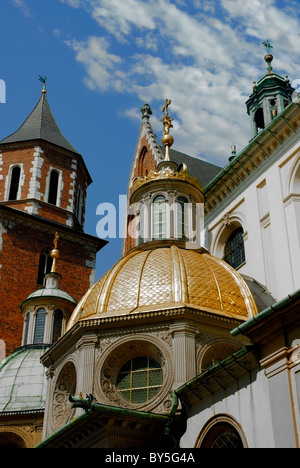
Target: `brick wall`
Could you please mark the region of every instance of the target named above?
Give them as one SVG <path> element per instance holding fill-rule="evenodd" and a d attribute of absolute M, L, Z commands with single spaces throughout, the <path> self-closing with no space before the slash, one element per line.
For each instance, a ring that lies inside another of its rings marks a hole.
<path fill-rule="evenodd" d="M 132 180 L 130 182 L 130 187 L 131 185 L 133 180 L 139 177 L 145 177 L 151 170 L 155 171 L 157 164 L 153 155 L 149 144 L 146 135 L 141 140 L 138 155 L 133 172 Z M 127 237 L 125 241 L 124 253 L 126 253 L 135 246 L 136 240 L 127 233 Z M 131 216 L 128 216 L 127 227 L 131 222 L 131 227 L 134 222 Z M 132 191 L 131 187 L 128 193 L 131 197 Z"/>
<path fill-rule="evenodd" d="M 5 203 L 9 206 L 62 223 L 75 228 L 79 227 L 81 229 L 84 219 L 86 192 L 88 184 L 84 169 L 82 168 L 80 158 L 71 153 L 44 143 L 39 142 L 41 146 L 34 145 L 33 143 L 19 143 L 12 148 L 2 147 L 0 155 L 0 201 Z M 10 176 L 11 168 L 18 164 L 21 168 L 20 191 L 17 202 L 12 201 L 8 201 L 8 195 L 10 183 Z M 48 204 L 48 194 L 51 170 L 56 170 L 59 174 L 58 201 L 58 209 Z M 76 213 L 78 190 L 79 185 L 82 191 L 83 215 L 81 220 L 82 224 L 78 225 L 76 221 L 77 213 Z"/>
<path fill-rule="evenodd" d="M 78 302 L 90 287 L 93 280 L 97 247 L 95 242 L 92 242 L 82 234 L 80 238 L 64 231 L 59 231 L 56 225 L 50 226 L 39 225 L 28 217 L 25 223 L 16 212 L 15 220 L 11 215 L 9 220 L 0 217 L 0 295 L 1 299 L 0 322 L 0 339 L 5 340 L 8 354 L 21 345 L 21 341 L 23 326 L 23 318 L 20 311 L 20 305 L 30 293 L 40 288 L 37 284 L 38 267 L 41 252 L 45 249 L 52 250 L 55 231 L 58 230 L 60 237 L 59 243 L 60 257 L 57 270 L 62 275 L 61 288 L 67 292 Z"/>

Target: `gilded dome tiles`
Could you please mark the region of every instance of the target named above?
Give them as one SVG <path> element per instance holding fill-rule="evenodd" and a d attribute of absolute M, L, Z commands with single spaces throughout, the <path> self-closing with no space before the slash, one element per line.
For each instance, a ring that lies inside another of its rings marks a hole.
<path fill-rule="evenodd" d="M 204 251 L 181 248 L 174 244 L 167 246 L 159 243 L 154 246 L 144 247 L 140 249 L 134 249 L 124 257 L 89 291 L 75 310 L 70 320 L 68 328 L 80 320 L 113 316 L 115 317 L 155 310 L 166 310 L 172 308 L 185 306 L 237 319 L 248 319 L 257 313 L 255 302 L 247 285 L 240 275 L 226 263 Z"/>

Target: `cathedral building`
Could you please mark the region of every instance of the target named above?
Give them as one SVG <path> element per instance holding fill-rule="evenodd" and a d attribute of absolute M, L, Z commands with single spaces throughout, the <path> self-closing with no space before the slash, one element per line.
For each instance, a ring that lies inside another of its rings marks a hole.
<path fill-rule="evenodd" d="M 30 136 L 44 115 L 43 135 L 31 173 L 36 179 L 35 196 L 4 201 L 3 207 L 18 216 L 29 216 L 39 223 L 52 223 L 54 229 L 40 238 L 54 241 L 38 271 L 43 277 L 40 286 L 25 291 L 20 301 L 24 322 L 21 346 L 0 364 L 0 445 L 45 448 L 126 448 L 163 450 L 201 448 L 299 448 L 300 333 L 300 231 L 300 103 L 289 81 L 273 72 L 272 59 L 267 42 L 267 73 L 255 86 L 246 104 L 252 131 L 250 143 L 240 153 L 233 145 L 227 166 L 222 168 L 173 150 L 171 101 L 167 99 L 163 108 L 163 135 L 160 143 L 151 126 L 151 107 L 146 104 L 141 108 L 142 122 L 128 182 L 127 236 L 124 241 L 122 258 L 96 283 L 91 285 L 91 259 L 105 243 L 83 233 L 83 205 L 89 178 L 81 156 L 63 139 L 51 115 L 44 92 L 36 108 L 18 132 L 1 143 L 3 161 L 12 161 L 3 176 L 5 198 L 17 180 L 18 190 L 26 186 L 26 164 L 4 157 L 11 148 L 32 144 L 32 140 L 22 140 L 23 134 Z M 73 247 L 73 270 L 84 262 L 86 283 L 75 291 L 68 284 L 69 267 L 68 261 L 71 232 L 78 241 L 85 239 L 86 255 L 82 257 Z M 69 162 L 74 171 L 67 192 L 74 199 L 63 202 L 67 176 L 63 185 L 59 178 L 68 174 Z M 54 169 L 57 174 L 53 191 L 60 204 L 50 210 L 51 174 Z M 41 252 L 37 250 L 31 265 L 39 265 Z M 8 230 L 3 233 L 3 249 Z M 14 167 L 19 167 L 17 175 L 13 175 Z M 29 378 L 35 374 L 35 383 Z"/>

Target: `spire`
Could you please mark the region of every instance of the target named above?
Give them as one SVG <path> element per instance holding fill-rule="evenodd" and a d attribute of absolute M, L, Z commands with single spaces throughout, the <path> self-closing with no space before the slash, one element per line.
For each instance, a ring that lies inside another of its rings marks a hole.
<path fill-rule="evenodd" d="M 140 108 L 142 115 L 143 120 L 144 118 L 148 121 L 150 116 L 152 115 L 152 111 L 149 105 L 150 104 L 144 104 L 144 106 Z"/>
<path fill-rule="evenodd" d="M 43 140 L 65 149 L 74 153 L 79 154 L 74 148 L 66 139 L 62 134 L 53 116 L 48 103 L 46 85 L 47 78 L 40 77 L 39 80 L 44 84 L 41 96 L 35 108 L 17 131 L 0 142 L 0 144 L 19 143 L 19 142 L 35 140 Z"/>

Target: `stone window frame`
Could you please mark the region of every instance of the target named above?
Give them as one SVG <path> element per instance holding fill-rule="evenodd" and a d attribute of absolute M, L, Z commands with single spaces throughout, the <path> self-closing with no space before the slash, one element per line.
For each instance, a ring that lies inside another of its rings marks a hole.
<path fill-rule="evenodd" d="M 37 344 L 35 345 L 44 344 L 49 345 L 54 344 L 53 340 L 54 324 L 55 315 L 56 311 L 62 311 L 62 318 L 61 337 L 64 333 L 66 328 L 67 320 L 67 314 L 65 308 L 58 304 L 54 306 L 52 305 L 43 304 L 29 308 L 24 313 L 24 320 L 22 342 L 22 346 L 26 346 L 32 344 Z M 37 314 L 41 309 L 45 310 L 45 319 L 44 326 L 43 341 L 35 342 L 36 320 Z"/>
<path fill-rule="evenodd" d="M 204 448 L 203 445 L 207 439 L 207 437 L 212 430 L 218 425 L 224 424 L 224 428 L 226 426 L 231 427 L 234 433 L 238 435 L 244 448 L 248 448 L 248 444 L 243 430 L 241 426 L 235 418 L 228 414 L 217 414 L 207 422 L 202 429 L 199 434 L 196 441 L 194 448 Z"/>
<path fill-rule="evenodd" d="M 24 177 L 24 171 L 23 164 L 21 163 L 15 163 L 10 165 L 6 181 L 5 198 L 4 196 L 5 201 L 17 201 L 21 199 L 22 188 Z M 12 180 L 12 175 L 15 168 L 20 168 L 20 172 L 18 185 L 18 189 L 16 198 L 12 199 L 10 199 L 10 195 Z"/>
<path fill-rule="evenodd" d="M 63 186 L 63 175 L 62 170 L 59 169 L 51 166 L 48 173 L 46 180 L 45 196 L 44 197 L 45 202 L 50 204 L 52 206 L 61 207 L 61 201 Z M 50 203 L 49 200 L 48 202 L 51 188 L 51 178 L 52 172 L 56 172 L 58 174 L 57 191 L 56 204 Z"/>
<path fill-rule="evenodd" d="M 174 370 L 172 352 L 169 346 L 160 339 L 154 336 L 143 335 L 135 336 L 130 336 L 117 339 L 104 350 L 97 364 L 95 371 L 95 396 L 100 401 L 104 401 L 106 404 L 147 411 L 151 410 L 159 405 L 168 412 L 172 403 L 170 396 L 171 388 L 174 381 Z M 132 357 L 145 356 L 148 350 L 149 356 L 157 360 L 161 365 L 163 372 L 163 383 L 161 388 L 155 396 L 151 400 L 141 403 L 136 404 L 130 403 L 121 397 L 117 391 L 116 384 L 118 374 L 122 366 Z"/>

